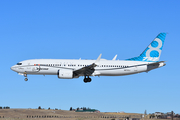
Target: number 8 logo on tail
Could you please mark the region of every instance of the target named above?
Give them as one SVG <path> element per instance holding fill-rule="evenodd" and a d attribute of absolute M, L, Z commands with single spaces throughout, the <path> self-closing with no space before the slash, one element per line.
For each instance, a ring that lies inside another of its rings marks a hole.
<path fill-rule="evenodd" d="M 157 38 L 147 47 L 149 48 L 146 52 L 146 58 L 149 60 L 154 61 L 158 61 L 159 57 L 161 53 L 161 49 L 160 49 L 162 46 L 162 41 L 158 38 Z"/>

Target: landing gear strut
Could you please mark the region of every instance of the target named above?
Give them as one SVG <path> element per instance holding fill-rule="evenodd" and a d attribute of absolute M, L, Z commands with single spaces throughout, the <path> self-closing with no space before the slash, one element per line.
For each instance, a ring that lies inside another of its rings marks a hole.
<path fill-rule="evenodd" d="M 24 77 L 27 77 L 23 80 L 28 81 L 27 74 L 25 72 Z"/>
<path fill-rule="evenodd" d="M 86 75 L 83 81 L 86 82 L 84 83 L 91 82 L 91 81 L 93 79 L 89 78 L 89 75 L 87 79 L 86 77 Z"/>

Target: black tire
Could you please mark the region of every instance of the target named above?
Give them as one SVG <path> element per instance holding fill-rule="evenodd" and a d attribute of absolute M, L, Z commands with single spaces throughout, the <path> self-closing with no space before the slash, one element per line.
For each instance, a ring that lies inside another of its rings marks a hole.
<path fill-rule="evenodd" d="M 28 78 L 23 79 L 26 81 L 28 81 Z"/>
<path fill-rule="evenodd" d="M 87 78 L 84 78 L 83 82 L 84 81 L 86 84 L 88 82 Z"/>
<path fill-rule="evenodd" d="M 93 80 L 90 78 L 88 78 L 88 82 L 91 82 Z"/>

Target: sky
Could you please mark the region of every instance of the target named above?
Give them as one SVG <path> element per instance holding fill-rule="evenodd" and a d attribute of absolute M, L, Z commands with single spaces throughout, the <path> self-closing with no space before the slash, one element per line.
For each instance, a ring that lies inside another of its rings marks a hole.
<path fill-rule="evenodd" d="M 75 108 L 80 107 L 89 107 L 93 109 L 97 109 L 103 112 L 119 112 L 123 111 L 129 113 L 144 113 L 145 109 L 148 113 L 159 112 L 168 112 L 173 111 L 180 114 L 180 98 L 179 91 L 180 93 L 179 58 L 180 60 L 179 50 L 180 38 L 179 40 L 180 24 L 180 1 L 160 0 L 151 0 L 147 1 L 141 0 L 133 1 L 135 0 L 75 0 L 25 0 L 7 0 L 5 1 L 0 1 L 0 52 L 1 56 L 0 83 L 0 106 L 8 106 L 12 108 L 38 108 L 38 106 L 47 109 L 47 108 L 67 110 L 71 107 Z M 96 60 L 98 56 L 102 53 L 102 58 L 110 60 L 117 54 L 117 59 L 122 60 L 138 56 L 160 32 L 164 32 L 168 33 L 166 37 L 160 60 L 166 61 L 166 66 L 151 71 L 147 73 L 142 73 L 126 76 L 106 77 L 102 76 L 98 77 L 92 77 L 92 82 L 85 84 L 82 77 L 75 79 L 58 79 L 57 75 L 52 76 L 32 75 L 28 76 L 28 82 L 24 81 L 24 77 L 11 70 L 10 67 L 21 61 L 31 59 L 92 59 Z"/>

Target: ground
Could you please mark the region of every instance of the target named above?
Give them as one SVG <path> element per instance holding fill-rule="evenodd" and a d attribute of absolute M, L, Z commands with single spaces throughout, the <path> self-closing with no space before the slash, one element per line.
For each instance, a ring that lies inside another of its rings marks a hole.
<path fill-rule="evenodd" d="M 142 114 L 132 113 L 107 113 L 101 112 L 97 113 L 79 112 L 70 111 L 62 110 L 55 110 L 49 109 L 51 110 L 39 109 L 1 109 L 0 112 L 0 120 L 2 119 L 2 120 L 6 119 L 4 120 L 35 120 L 33 119 L 40 120 L 54 120 L 58 119 L 69 120 L 104 120 L 102 119 L 111 120 L 113 119 L 118 120 L 122 120 L 128 117 L 131 118 L 141 118 Z"/>

